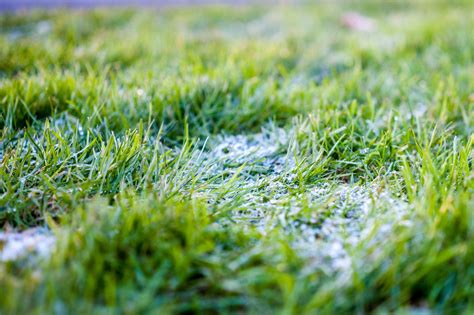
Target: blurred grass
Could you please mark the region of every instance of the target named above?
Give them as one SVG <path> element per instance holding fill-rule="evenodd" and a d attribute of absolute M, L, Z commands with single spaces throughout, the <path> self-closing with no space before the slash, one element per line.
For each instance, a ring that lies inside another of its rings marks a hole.
<path fill-rule="evenodd" d="M 32 265 L 22 261 L 0 263 L 0 314 L 89 313 L 106 314 L 207 313 L 415 313 L 419 310 L 435 313 L 468 314 L 474 310 L 474 248 L 473 97 L 474 49 L 472 4 L 422 1 L 401 4 L 369 2 L 357 5 L 349 3 L 267 7 L 217 7 L 147 10 L 37 11 L 0 14 L 0 226 L 21 229 L 39 225 L 51 228 L 59 240 L 51 259 Z M 322 204 L 308 202 L 313 188 L 326 185 L 374 185 L 391 193 L 410 210 L 394 220 L 395 209 L 373 196 L 365 231 L 356 244 L 343 243 L 352 263 L 341 275 L 325 272 L 294 245 L 303 234 L 299 229 L 289 232 L 281 217 L 297 221 L 314 215 L 320 220 L 337 212 L 329 200 Z M 260 133 L 268 134 L 268 146 L 282 142 L 277 155 L 295 159 L 279 174 L 255 161 L 224 160 L 215 153 L 213 144 L 220 135 Z M 342 13 L 355 9 L 376 20 L 376 29 L 366 34 L 342 27 L 339 21 Z M 253 211 L 263 205 L 269 225 L 263 232 L 257 225 L 235 221 L 234 211 Z M 290 215 L 294 198 L 306 203 L 297 214 Z M 255 200 L 272 200 L 277 195 L 285 210 Z M 276 182 L 285 188 L 280 191 L 271 185 Z"/>

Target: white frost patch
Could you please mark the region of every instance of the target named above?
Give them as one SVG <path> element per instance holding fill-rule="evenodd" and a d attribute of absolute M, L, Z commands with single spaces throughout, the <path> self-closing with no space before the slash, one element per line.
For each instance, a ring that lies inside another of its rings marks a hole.
<path fill-rule="evenodd" d="M 21 232 L 0 232 L 0 262 L 14 261 L 26 258 L 45 258 L 50 254 L 56 240 L 54 236 L 47 230 L 38 228 L 34 228 Z"/>
<path fill-rule="evenodd" d="M 207 171 L 209 177 L 221 174 L 228 174 L 233 175 L 240 171 L 240 178 L 233 184 L 235 189 L 229 188 L 229 192 L 215 200 L 211 197 L 211 201 L 216 204 L 232 204 L 231 220 L 238 223 L 249 223 L 265 232 L 265 226 L 272 223 L 272 218 L 268 213 L 277 213 L 276 209 L 281 209 L 283 200 L 288 198 L 288 190 L 294 177 L 295 162 L 292 156 L 287 156 L 286 153 L 291 134 L 280 128 L 271 128 L 260 133 L 249 135 L 218 136 L 210 141 L 211 150 L 203 156 L 204 160 L 212 161 L 212 165 Z M 218 186 L 225 185 L 231 181 L 231 176 L 227 176 Z"/>
<path fill-rule="evenodd" d="M 327 274 L 338 274 L 350 280 L 352 261 L 349 251 L 356 246 L 377 228 L 375 235 L 379 241 L 392 231 L 392 226 L 405 218 L 409 207 L 407 203 L 384 189 L 378 184 L 345 184 L 334 181 L 316 185 L 308 185 L 305 191 L 300 191 L 295 182 L 296 164 L 292 155 L 287 153 L 292 140 L 292 132 L 277 128 L 271 128 L 260 133 L 250 135 L 220 136 L 210 140 L 210 150 L 202 155 L 204 159 L 211 162 L 212 166 L 207 170 L 210 177 L 220 174 L 235 174 L 239 168 L 239 178 L 232 181 L 231 176 L 224 177 L 218 185 L 230 185 L 227 193 L 216 198 L 210 197 L 210 203 L 224 207 L 229 211 L 228 221 L 224 218 L 223 224 L 236 224 L 251 225 L 264 234 L 276 229 L 293 237 L 293 247 L 308 261 L 307 272 L 320 270 Z M 213 195 L 210 189 L 208 197 Z M 383 222 L 382 227 L 376 227 Z"/>
<path fill-rule="evenodd" d="M 391 231 L 393 224 L 400 221 L 408 213 L 409 205 L 402 200 L 395 198 L 387 191 L 378 192 L 378 185 L 341 185 L 331 192 L 328 205 L 332 211 L 326 211 L 318 220 L 318 207 L 315 208 L 315 217 L 305 220 L 298 218 L 295 223 L 302 232 L 295 243 L 295 247 L 299 249 L 301 253 L 309 259 L 310 264 L 306 267 L 310 270 L 319 269 L 328 274 L 338 273 L 346 271 L 350 273 L 339 274 L 349 280 L 352 261 L 347 249 L 355 247 L 372 232 L 376 221 L 385 223 L 377 231 L 374 239 L 381 240 Z"/>
<path fill-rule="evenodd" d="M 271 131 L 263 132 L 248 136 L 241 135 L 229 136 L 219 136 L 214 142 L 213 150 L 209 153 L 211 157 L 217 158 L 222 161 L 230 161 L 237 163 L 257 162 L 274 157 L 283 150 L 287 146 L 289 139 L 288 133 L 283 130 L 278 128 Z M 268 163 L 272 161 L 264 161 Z"/>

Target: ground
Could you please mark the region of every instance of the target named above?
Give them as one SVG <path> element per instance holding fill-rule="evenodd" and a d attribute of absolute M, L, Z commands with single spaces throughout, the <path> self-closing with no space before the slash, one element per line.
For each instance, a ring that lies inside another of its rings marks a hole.
<path fill-rule="evenodd" d="M 426 314 L 471 314 L 474 310 L 474 184 L 473 160 L 474 50 L 472 3 L 420 2 L 401 3 L 332 4 L 148 9 L 22 11 L 0 15 L 0 314 L 165 314 L 169 313 L 322 314 L 371 313 Z"/>

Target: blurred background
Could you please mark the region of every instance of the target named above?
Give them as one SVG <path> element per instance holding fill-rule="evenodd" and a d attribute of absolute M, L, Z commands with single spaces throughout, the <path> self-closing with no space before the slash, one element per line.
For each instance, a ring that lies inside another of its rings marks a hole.
<path fill-rule="evenodd" d="M 15 10 L 41 8 L 73 7 L 78 8 L 82 8 L 102 6 L 175 6 L 186 5 L 209 4 L 231 4 L 240 5 L 244 4 L 273 3 L 289 2 L 290 1 L 266 0 L 257 1 L 253 0 L 0 0 L 0 10 Z"/>

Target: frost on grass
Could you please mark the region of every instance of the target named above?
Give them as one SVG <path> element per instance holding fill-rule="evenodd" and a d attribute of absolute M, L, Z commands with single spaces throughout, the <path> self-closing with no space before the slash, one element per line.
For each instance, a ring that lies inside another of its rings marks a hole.
<path fill-rule="evenodd" d="M 405 215 L 407 207 L 405 202 L 394 197 L 387 191 L 380 189 L 380 184 L 349 184 L 336 181 L 329 181 L 301 187 L 296 183 L 297 163 L 297 153 L 291 151 L 293 138 L 292 132 L 271 126 L 260 133 L 249 135 L 217 136 L 209 140 L 207 150 L 193 152 L 193 157 L 182 172 L 200 178 L 202 185 L 194 192 L 195 196 L 208 200 L 211 211 L 224 213 L 220 221 L 222 225 L 236 225 L 255 228 L 263 235 L 273 232 L 287 234 L 291 239 L 294 247 L 308 262 L 308 272 L 316 268 L 328 274 L 349 270 L 352 262 L 348 250 L 356 245 L 372 231 L 374 220 L 387 222 L 375 233 L 380 240 L 391 229 L 390 222 L 395 222 Z M 47 257 L 54 243 L 54 237 L 43 230 L 34 229 L 19 233 L 0 233 L 0 261 L 20 259 L 27 256 L 36 257 Z M 186 182 L 177 186 L 186 187 Z"/>
<path fill-rule="evenodd" d="M 397 222 L 406 215 L 408 206 L 406 202 L 395 197 L 378 183 L 366 184 L 348 184 L 335 181 L 306 186 L 303 191 L 295 184 L 296 164 L 292 154 L 287 154 L 291 139 L 291 133 L 277 128 L 253 135 L 221 136 L 211 141 L 211 149 L 203 158 L 213 162 L 209 171 L 214 175 L 228 172 L 233 175 L 222 181 L 220 185 L 228 185 L 227 193 L 211 201 L 219 207 L 228 207 L 228 217 L 221 223 L 229 224 L 251 225 L 264 234 L 276 229 L 282 233 L 287 233 L 294 241 L 294 248 L 309 261 L 308 270 L 318 269 L 328 274 L 334 274 L 341 271 L 349 271 L 352 263 L 348 250 L 356 246 L 372 232 L 376 222 L 385 222 L 375 233 L 375 241 L 382 241 L 385 234 L 390 232 L 393 222 Z"/>
<path fill-rule="evenodd" d="M 211 150 L 202 158 L 212 165 L 208 170 L 209 176 L 219 177 L 223 179 L 215 185 L 222 191 L 222 187 L 226 187 L 224 195 L 210 196 L 211 202 L 220 207 L 227 205 L 230 210 L 230 220 L 235 223 L 241 222 L 253 224 L 263 231 L 264 227 L 270 220 L 269 210 L 279 208 L 282 201 L 286 204 L 286 199 L 289 194 L 289 189 L 294 175 L 289 171 L 294 169 L 295 165 L 294 158 L 285 154 L 290 138 L 290 134 L 279 128 L 273 128 L 256 134 L 250 135 L 219 136 L 210 141 Z"/>
<path fill-rule="evenodd" d="M 346 276 L 350 275 L 352 261 L 349 251 L 359 245 L 360 241 L 366 239 L 376 228 L 374 241 L 383 243 L 383 237 L 391 231 L 392 225 L 407 214 L 408 203 L 393 197 L 388 191 L 380 191 L 377 184 L 371 185 L 340 185 L 331 190 L 321 192 L 320 189 L 316 189 L 318 194 L 314 195 L 314 191 L 310 191 L 308 195 L 317 197 L 308 203 L 315 209 L 308 218 L 291 220 L 291 215 L 287 220 L 298 230 L 295 245 L 310 261 L 308 268 L 318 268 L 329 274 L 344 271 L 349 271 Z M 381 227 L 376 226 L 374 222 L 384 222 Z M 321 210 L 321 205 L 325 205 L 326 209 Z M 326 199 L 323 203 L 317 199 Z M 298 214 L 292 214 L 294 218 Z"/>
<path fill-rule="evenodd" d="M 49 256 L 55 243 L 55 238 L 49 231 L 38 228 L 34 228 L 21 232 L 0 232 L 0 262 L 16 261 L 23 259 L 30 259 L 45 258 Z"/>

